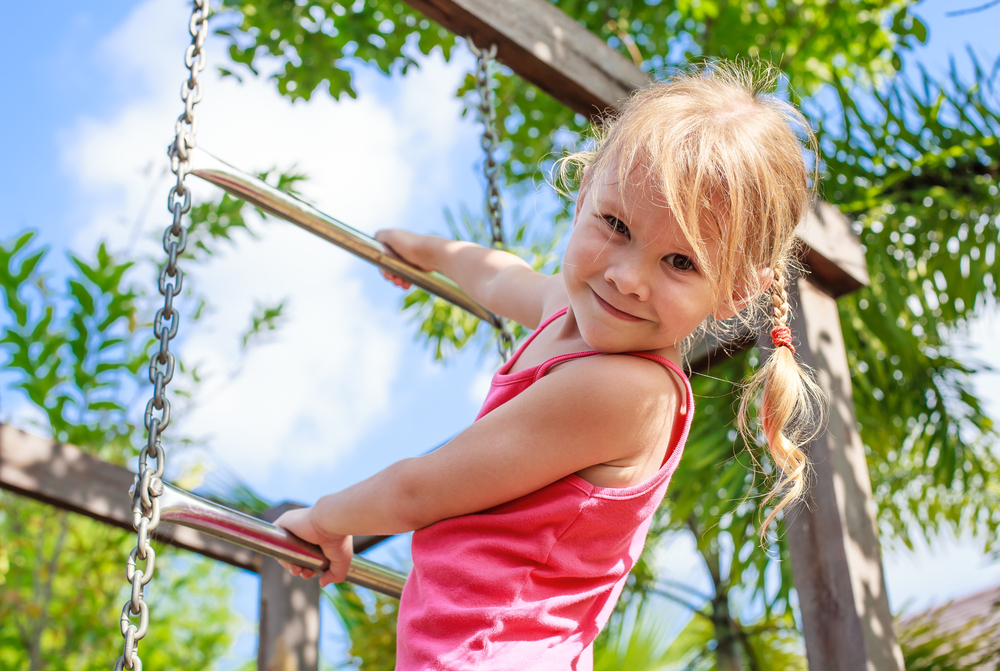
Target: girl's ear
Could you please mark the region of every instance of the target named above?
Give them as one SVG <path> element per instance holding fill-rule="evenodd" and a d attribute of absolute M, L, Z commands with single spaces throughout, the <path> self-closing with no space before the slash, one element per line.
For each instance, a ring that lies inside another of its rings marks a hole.
<path fill-rule="evenodd" d="M 769 289 L 774 279 L 774 271 L 770 268 L 761 268 L 759 271 L 759 282 L 754 292 L 750 293 L 746 292 L 742 287 L 738 287 L 733 296 L 733 303 L 736 308 L 735 312 L 730 305 L 723 305 L 718 308 L 714 314 L 715 320 L 723 320 L 728 319 L 752 304 L 764 293 Z"/>
<path fill-rule="evenodd" d="M 591 166 L 587 165 L 583 169 L 581 181 L 576 202 L 573 223 L 574 226 L 584 203 L 589 194 L 589 192 L 591 185 Z"/>

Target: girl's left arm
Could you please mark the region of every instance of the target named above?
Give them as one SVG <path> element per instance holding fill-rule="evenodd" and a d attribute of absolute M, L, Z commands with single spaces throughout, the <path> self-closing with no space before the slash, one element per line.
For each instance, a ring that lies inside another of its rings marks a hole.
<path fill-rule="evenodd" d="M 655 450 L 670 436 L 680 397 L 670 373 L 644 359 L 614 355 L 590 357 L 559 366 L 512 400 L 482 418 L 444 446 L 428 455 L 404 460 L 347 489 L 322 497 L 312 508 L 294 512 L 278 520 L 292 532 L 333 551 L 331 572 L 323 577 L 324 582 L 342 579 L 350 562 L 349 545 L 341 540 L 353 534 L 395 534 L 417 529 L 451 517 L 482 511 L 532 492 L 586 467 Z"/>

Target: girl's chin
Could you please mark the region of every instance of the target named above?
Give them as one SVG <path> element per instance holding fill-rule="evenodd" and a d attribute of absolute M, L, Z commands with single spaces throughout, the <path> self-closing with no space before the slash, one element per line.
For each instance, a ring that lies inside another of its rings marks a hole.
<path fill-rule="evenodd" d="M 678 347 L 679 342 L 668 342 L 666 338 L 652 338 L 648 339 L 623 337 L 622 333 L 599 323 L 592 323 L 586 324 L 580 323 L 580 331 L 582 338 L 592 350 L 608 354 L 616 354 L 632 352 L 651 352 L 660 354 L 672 359 L 671 352 Z"/>
<path fill-rule="evenodd" d="M 585 325 L 581 323 L 580 330 L 583 339 L 591 349 L 607 354 L 635 351 L 642 351 L 636 348 L 637 342 L 624 338 L 618 333 L 604 325 L 596 324 Z"/>

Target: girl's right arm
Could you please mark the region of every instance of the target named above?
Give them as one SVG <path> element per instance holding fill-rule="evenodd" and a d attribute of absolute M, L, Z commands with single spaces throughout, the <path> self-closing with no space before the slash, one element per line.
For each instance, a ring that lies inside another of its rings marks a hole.
<path fill-rule="evenodd" d="M 375 239 L 387 246 L 402 259 L 423 270 L 440 272 L 453 281 L 474 300 L 493 312 L 511 319 L 532 330 L 542 322 L 545 303 L 562 288 L 562 281 L 534 271 L 526 262 L 513 254 L 468 242 L 452 240 L 432 235 L 422 235 L 398 229 L 385 229 L 375 233 Z M 404 288 L 409 288 L 409 283 L 396 276 L 383 272 L 387 279 Z"/>

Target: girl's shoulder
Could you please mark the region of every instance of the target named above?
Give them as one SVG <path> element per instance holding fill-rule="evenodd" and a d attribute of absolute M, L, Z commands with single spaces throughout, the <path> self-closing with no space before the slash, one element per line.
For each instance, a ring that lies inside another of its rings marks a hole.
<path fill-rule="evenodd" d="M 580 395 L 592 396 L 614 413 L 613 408 L 620 410 L 623 404 L 633 410 L 625 414 L 632 419 L 645 416 L 649 413 L 673 415 L 684 406 L 687 396 L 687 384 L 671 367 L 657 360 L 631 354 L 602 354 L 578 358 L 562 362 L 552 367 L 546 374 L 571 378 Z"/>
<path fill-rule="evenodd" d="M 544 396 L 536 399 L 540 407 L 559 408 L 567 444 L 584 453 L 583 461 L 590 461 L 574 472 L 592 485 L 603 487 L 628 487 L 644 482 L 660 469 L 671 446 L 684 426 L 684 418 L 690 410 L 687 406 L 687 386 L 671 369 L 654 360 L 627 354 L 604 354 L 573 359 L 553 368 L 548 376 L 552 384 Z"/>

